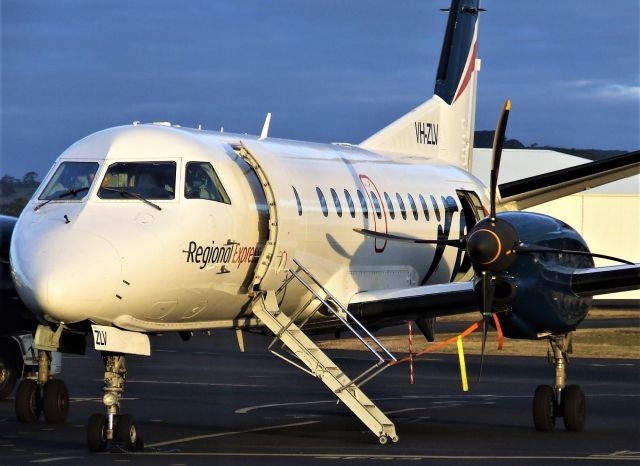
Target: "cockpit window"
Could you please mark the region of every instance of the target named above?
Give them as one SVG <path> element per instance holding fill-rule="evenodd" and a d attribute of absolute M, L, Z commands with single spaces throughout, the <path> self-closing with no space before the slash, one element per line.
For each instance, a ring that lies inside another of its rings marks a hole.
<path fill-rule="evenodd" d="M 210 200 L 227 204 L 231 204 L 230 200 L 223 186 L 210 163 L 206 162 L 189 162 L 186 166 L 185 191 L 185 197 L 188 199 L 201 199 Z"/>
<path fill-rule="evenodd" d="M 99 164 L 95 162 L 63 162 L 57 169 L 38 199 L 45 200 L 79 200 L 85 197 L 93 182 Z"/>
<path fill-rule="evenodd" d="M 175 199 L 176 162 L 120 162 L 110 165 L 102 181 L 98 196 L 103 199 L 126 199 L 123 193 L 128 192 L 146 199 L 166 200 Z"/>

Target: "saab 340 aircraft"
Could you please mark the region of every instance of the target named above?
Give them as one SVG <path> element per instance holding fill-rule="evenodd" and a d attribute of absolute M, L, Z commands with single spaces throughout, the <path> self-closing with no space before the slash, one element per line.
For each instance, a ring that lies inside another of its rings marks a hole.
<path fill-rule="evenodd" d="M 433 97 L 358 145 L 305 143 L 268 137 L 268 119 L 260 137 L 185 128 L 167 123 L 135 124 L 102 130 L 73 144 L 57 160 L 16 223 L 10 250 L 12 277 L 20 298 L 39 319 L 34 345 L 38 350 L 38 372 L 20 383 L 15 403 L 19 420 L 35 423 L 42 407 L 49 422 L 65 420 L 69 395 L 63 381 L 51 377 L 51 352 L 83 352 L 88 333 L 104 358 L 104 413 L 92 414 L 87 425 L 88 448 L 101 452 L 113 441 L 130 450 L 141 446 L 132 415 L 122 413 L 126 354 L 150 355 L 149 335 L 178 331 L 186 339 L 192 331 L 224 328 L 271 333 L 289 352 L 272 351 L 317 377 L 383 442 L 399 440 L 393 422 L 361 391 L 361 385 L 397 361 L 370 333 L 380 328 L 414 320 L 430 342 L 434 339 L 434 318 L 479 310 L 485 340 L 489 324 L 514 339 L 549 339 L 554 384 L 538 386 L 534 398 L 534 427 L 551 431 L 556 418 L 563 418 L 567 430 L 582 430 L 585 418 L 585 397 L 579 386 L 566 384 L 565 366 L 571 333 L 586 316 L 593 295 L 640 288 L 640 265 L 628 263 L 594 269 L 593 256 L 580 234 L 559 219 L 518 210 L 638 173 L 639 152 L 497 186 L 500 156 L 510 104 L 505 103 L 496 132 L 491 182 L 488 188 L 470 173 L 476 98 L 479 0 L 452 0 Z M 352 330 L 377 357 L 371 368 L 351 379 L 307 335 L 311 333 L 344 331 Z"/>

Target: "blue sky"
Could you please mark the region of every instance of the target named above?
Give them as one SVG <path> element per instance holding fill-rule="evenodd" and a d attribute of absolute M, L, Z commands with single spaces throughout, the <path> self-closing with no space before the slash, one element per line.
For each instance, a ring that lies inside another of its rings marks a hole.
<path fill-rule="evenodd" d="M 76 140 L 103 128 L 139 121 L 171 121 L 178 124 L 259 134 L 266 112 L 272 111 L 271 136 L 323 142 L 346 141 L 357 143 L 432 95 L 446 17 L 438 8 L 449 6 L 447 0 L 320 0 L 316 1 L 272 0 L 215 1 L 195 0 L 59 0 L 55 1 L 1 0 L 1 76 L 2 80 L 0 173 L 20 176 L 30 169 L 44 175 L 57 156 Z M 489 11 L 481 16 L 479 54 L 481 61 L 476 129 L 493 129 L 503 100 L 512 98 L 508 135 L 524 142 L 585 148 L 634 150 L 640 147 L 640 1 L 562 0 L 519 1 L 483 0 L 480 5 Z"/>

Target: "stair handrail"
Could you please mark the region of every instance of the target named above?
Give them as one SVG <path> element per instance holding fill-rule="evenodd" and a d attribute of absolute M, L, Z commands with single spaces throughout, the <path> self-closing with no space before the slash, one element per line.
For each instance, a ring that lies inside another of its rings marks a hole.
<path fill-rule="evenodd" d="M 301 264 L 295 257 L 293 261 L 335 304 L 347 315 L 351 318 L 354 323 L 385 353 L 394 361 L 398 360 L 362 323 L 330 292 L 313 276 L 310 271 Z M 305 282 L 296 271 L 290 268 L 290 271 L 300 282 L 306 288 L 319 300 L 365 345 L 370 351 L 376 355 L 381 362 L 385 361 L 376 350 L 371 347 L 368 343 L 341 315 L 314 290 Z"/>

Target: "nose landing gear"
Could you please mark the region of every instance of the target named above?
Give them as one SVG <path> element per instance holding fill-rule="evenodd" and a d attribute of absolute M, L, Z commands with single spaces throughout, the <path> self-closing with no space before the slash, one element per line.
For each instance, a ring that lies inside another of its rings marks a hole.
<path fill-rule="evenodd" d="M 554 428 L 556 418 L 562 418 L 567 431 L 582 431 L 585 425 L 586 413 L 586 401 L 584 393 L 579 385 L 566 385 L 566 366 L 569 361 L 568 356 L 571 352 L 571 334 L 561 336 L 549 336 L 549 348 L 548 355 L 549 363 L 553 365 L 555 370 L 554 388 L 548 385 L 541 385 L 536 388 L 533 401 L 533 418 L 536 431 L 550 431 Z"/>
<path fill-rule="evenodd" d="M 124 389 L 124 385 L 127 373 L 125 365 L 125 358 L 124 354 L 102 353 L 103 362 L 105 366 L 104 381 L 104 391 L 103 402 L 106 408 L 107 414 L 96 413 L 91 416 L 87 425 L 87 444 L 90 451 L 97 452 L 105 451 L 109 443 L 114 442 L 120 445 L 124 450 L 131 451 L 140 450 L 144 447 L 142 439 L 138 434 L 132 415 L 120 413 L 120 404 Z"/>

